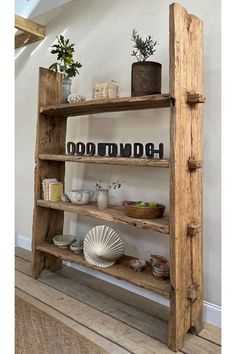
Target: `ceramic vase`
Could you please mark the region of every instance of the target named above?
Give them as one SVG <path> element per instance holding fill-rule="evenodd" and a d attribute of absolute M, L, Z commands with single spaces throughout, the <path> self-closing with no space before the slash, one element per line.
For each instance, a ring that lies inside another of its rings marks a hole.
<path fill-rule="evenodd" d="M 72 94 L 71 93 L 71 88 L 72 80 L 69 78 L 64 78 L 62 81 L 62 102 L 64 103 L 68 103 L 67 99 L 68 95 Z"/>
<path fill-rule="evenodd" d="M 107 190 L 103 189 L 105 190 L 99 190 L 98 192 L 97 203 L 98 209 L 105 209 L 109 207 L 109 190 Z"/>

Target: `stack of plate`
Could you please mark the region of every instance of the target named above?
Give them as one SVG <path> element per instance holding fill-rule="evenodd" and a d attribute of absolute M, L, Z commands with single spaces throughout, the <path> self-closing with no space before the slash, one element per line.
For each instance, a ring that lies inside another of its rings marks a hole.
<path fill-rule="evenodd" d="M 165 263 L 164 262 L 157 264 L 153 264 L 152 267 L 152 273 L 157 279 L 161 280 L 165 280 L 169 279 L 169 267 L 168 263 Z"/>

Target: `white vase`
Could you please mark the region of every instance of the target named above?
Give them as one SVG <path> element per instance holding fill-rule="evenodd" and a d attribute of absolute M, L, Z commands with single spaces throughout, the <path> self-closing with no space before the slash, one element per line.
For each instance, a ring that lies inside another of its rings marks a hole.
<path fill-rule="evenodd" d="M 99 190 L 98 192 L 97 203 L 98 209 L 105 209 L 109 207 L 109 196 L 108 194 L 109 190 Z"/>

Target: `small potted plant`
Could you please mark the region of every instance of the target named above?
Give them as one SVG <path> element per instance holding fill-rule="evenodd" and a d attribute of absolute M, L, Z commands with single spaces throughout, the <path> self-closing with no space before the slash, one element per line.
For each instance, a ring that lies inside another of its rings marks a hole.
<path fill-rule="evenodd" d="M 149 35 L 144 41 L 140 36 L 135 29 L 133 29 L 132 36 L 132 40 L 134 43 L 133 47 L 134 49 L 131 55 L 136 57 L 137 62 L 132 64 L 131 89 L 131 96 L 139 96 L 157 94 L 161 93 L 161 72 L 162 64 L 152 61 L 146 61 L 156 51 L 155 47 L 158 43 Z"/>
<path fill-rule="evenodd" d="M 65 39 L 63 35 L 60 35 L 57 39 L 57 44 L 52 45 L 51 54 L 57 54 L 57 62 L 50 65 L 49 69 L 53 70 L 53 71 L 62 73 L 64 76 L 62 82 L 62 102 L 67 102 L 67 98 L 71 91 L 71 78 L 77 76 L 75 75 L 79 73 L 78 69 L 82 67 L 82 64 L 77 61 L 73 60 L 74 46 L 76 44 L 70 44 L 70 39 Z"/>

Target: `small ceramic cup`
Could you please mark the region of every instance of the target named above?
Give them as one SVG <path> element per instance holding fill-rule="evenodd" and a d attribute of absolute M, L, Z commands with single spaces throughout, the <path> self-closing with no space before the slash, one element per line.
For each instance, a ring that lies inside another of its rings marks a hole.
<path fill-rule="evenodd" d="M 142 271 L 146 265 L 146 261 L 144 260 L 138 259 L 134 259 L 130 261 L 130 266 L 136 271 Z"/>

